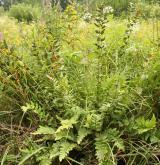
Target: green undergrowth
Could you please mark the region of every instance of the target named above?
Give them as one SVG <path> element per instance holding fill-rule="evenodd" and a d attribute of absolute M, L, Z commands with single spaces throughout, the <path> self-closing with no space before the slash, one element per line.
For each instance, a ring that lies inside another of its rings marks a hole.
<path fill-rule="evenodd" d="M 64 165 L 71 164 L 88 165 L 92 164 L 99 165 L 115 165 L 121 163 L 131 165 L 138 165 L 160 164 L 159 155 L 159 146 L 160 134 L 159 127 L 160 87 L 159 79 L 160 65 L 160 53 L 158 36 L 156 32 L 152 33 L 152 24 L 141 19 L 139 14 L 134 6 L 130 6 L 130 13 L 127 20 L 114 20 L 112 14 L 106 11 L 102 5 L 98 8 L 93 20 L 89 24 L 80 18 L 73 5 L 70 5 L 63 13 L 55 9 L 54 13 L 47 13 L 41 20 L 30 27 L 27 34 L 18 36 L 22 41 L 18 44 L 13 44 L 9 39 L 10 35 L 5 36 L 0 42 L 0 128 L 1 135 L 0 140 L 2 154 L 1 165 L 11 164 L 26 165 L 32 165 L 36 164 L 45 165 Z M 29 25 L 23 25 L 20 34 L 23 34 L 23 29 Z M 155 20 L 154 25 L 159 26 Z"/>

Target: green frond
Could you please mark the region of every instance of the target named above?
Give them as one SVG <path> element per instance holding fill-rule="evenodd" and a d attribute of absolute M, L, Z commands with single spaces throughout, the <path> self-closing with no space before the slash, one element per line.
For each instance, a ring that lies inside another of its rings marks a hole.
<path fill-rule="evenodd" d="M 106 160 L 110 159 L 110 150 L 108 142 L 105 140 L 96 139 L 95 146 L 96 154 L 97 160 L 98 158 L 99 165 L 102 165 L 105 161 Z"/>
<path fill-rule="evenodd" d="M 64 158 L 65 160 L 65 158 L 69 153 L 71 151 L 76 147 L 76 144 L 72 143 L 65 141 L 67 142 L 62 142 L 60 148 L 60 153 L 59 157 L 60 163 Z"/>
<path fill-rule="evenodd" d="M 52 145 L 49 151 L 49 158 L 53 160 L 60 155 L 60 149 L 61 143 L 58 141 Z"/>
<path fill-rule="evenodd" d="M 81 128 L 78 130 L 77 143 L 80 144 L 85 137 L 92 132 L 88 129 L 81 127 L 83 128 Z"/>
<path fill-rule="evenodd" d="M 55 133 L 58 133 L 65 130 L 68 130 L 74 127 L 72 126 L 77 123 L 76 118 L 72 117 L 74 118 L 63 120 L 61 122 L 61 126 L 57 129 Z"/>
<path fill-rule="evenodd" d="M 156 119 L 154 113 L 152 117 L 150 120 L 148 118 L 146 121 L 145 117 L 140 117 L 137 119 L 135 121 L 134 129 L 138 131 L 139 135 L 140 134 L 144 133 L 156 127 Z"/>
<path fill-rule="evenodd" d="M 37 129 L 38 130 L 31 134 L 38 135 L 38 134 L 41 135 L 54 135 L 55 131 L 53 128 L 46 126 L 39 126 L 39 128 Z"/>
<path fill-rule="evenodd" d="M 66 129 L 57 133 L 55 133 L 54 137 L 55 135 L 55 140 L 58 141 L 56 140 L 67 139 L 73 141 L 75 141 L 75 137 L 72 131 Z"/>

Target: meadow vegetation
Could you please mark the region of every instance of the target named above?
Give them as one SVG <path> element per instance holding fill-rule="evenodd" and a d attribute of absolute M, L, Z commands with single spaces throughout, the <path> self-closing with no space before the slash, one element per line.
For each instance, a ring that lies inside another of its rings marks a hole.
<path fill-rule="evenodd" d="M 83 1 L 70 3 L 62 10 L 59 4 L 54 5 L 48 10 L 40 8 L 40 4 L 33 4 L 29 1 L 21 3 L 17 2 L 11 6 L 10 10 L 6 11 L 1 6 L 0 11 L 0 150 L 1 165 L 92 165 L 156 165 L 160 164 L 160 89 L 160 11 L 159 1 L 152 2 L 136 1 L 133 4 L 128 1 L 117 3 L 105 1 L 101 5 L 99 1 L 93 1 L 86 10 L 86 4 L 91 2 Z"/>

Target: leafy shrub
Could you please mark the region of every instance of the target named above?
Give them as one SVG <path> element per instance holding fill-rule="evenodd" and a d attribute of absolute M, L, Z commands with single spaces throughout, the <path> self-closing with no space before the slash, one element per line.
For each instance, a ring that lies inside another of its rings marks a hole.
<path fill-rule="evenodd" d="M 142 17 L 146 19 L 151 18 L 160 18 L 160 8 L 159 4 L 152 5 L 154 4 L 141 3 L 140 6 L 141 11 L 142 15 Z"/>
<path fill-rule="evenodd" d="M 38 20 L 38 19 L 40 16 L 41 15 L 40 8 L 31 6 L 32 5 L 22 4 L 16 4 L 18 5 L 13 5 L 10 9 L 9 14 L 10 16 L 15 18 L 20 22 L 25 21 L 29 23 L 29 22 Z"/>

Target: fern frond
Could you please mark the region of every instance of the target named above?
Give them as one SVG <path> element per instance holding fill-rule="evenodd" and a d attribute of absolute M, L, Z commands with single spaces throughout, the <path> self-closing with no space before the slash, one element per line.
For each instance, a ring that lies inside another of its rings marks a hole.
<path fill-rule="evenodd" d="M 62 142 L 60 148 L 60 153 L 59 158 L 60 162 L 68 155 L 71 150 L 74 150 L 72 149 L 76 147 L 76 144 L 68 142 Z"/>
<path fill-rule="evenodd" d="M 124 151 L 125 149 L 123 140 L 121 138 L 117 138 L 114 145 L 120 150 Z"/>
<path fill-rule="evenodd" d="M 75 136 L 74 135 L 71 131 L 65 130 L 62 131 L 55 134 L 55 138 L 56 142 L 58 140 L 64 139 L 63 138 L 73 141 L 75 140 Z"/>
<path fill-rule="evenodd" d="M 95 146 L 96 152 L 96 156 L 100 165 L 106 160 L 104 159 L 109 159 L 110 151 L 107 141 L 105 140 L 96 139 Z"/>
<path fill-rule="evenodd" d="M 77 123 L 76 118 L 72 117 L 74 118 L 63 120 L 61 122 L 61 126 L 57 129 L 55 133 L 58 133 L 65 130 L 68 130 L 74 127 L 72 126 Z"/>
<path fill-rule="evenodd" d="M 103 116 L 100 114 L 95 114 L 93 111 L 92 114 L 88 114 L 86 117 L 86 122 L 85 120 L 86 124 L 85 122 L 85 127 L 93 130 L 100 131 L 101 131 L 101 130 L 103 123 Z"/>
<path fill-rule="evenodd" d="M 84 128 L 80 128 L 78 131 L 77 143 L 80 144 L 85 137 L 92 132 L 88 129 Z"/>
<path fill-rule="evenodd" d="M 52 163 L 52 159 L 49 158 L 49 154 L 47 149 L 46 151 L 44 151 L 42 155 L 38 155 L 36 159 L 39 163 L 39 165 L 51 165 Z"/>
<path fill-rule="evenodd" d="M 25 113 L 29 111 L 38 115 L 39 118 L 42 119 L 46 120 L 48 116 L 45 112 L 38 104 L 33 102 L 28 102 L 30 103 L 26 103 L 26 105 L 21 107 L 22 111 Z"/>
<path fill-rule="evenodd" d="M 139 117 L 141 118 L 136 119 L 134 129 L 138 131 L 139 134 L 141 134 L 150 130 L 154 128 L 155 128 L 156 124 L 156 118 L 154 114 L 150 120 L 148 118 L 146 121 L 144 117 Z"/>
<path fill-rule="evenodd" d="M 57 143 L 54 143 L 50 149 L 49 153 L 50 157 L 48 158 L 53 159 L 59 156 L 60 154 L 60 147 L 61 143 L 59 142 L 55 142 Z"/>
<path fill-rule="evenodd" d="M 116 147 L 117 148 L 124 151 L 124 145 L 123 141 L 120 137 L 120 132 L 115 129 L 109 129 L 100 134 L 97 134 L 96 142 L 95 143 L 96 155 L 100 165 L 103 164 L 109 164 L 111 163 L 106 161 L 108 160 L 112 160 L 113 158 L 114 160 L 113 155 L 111 152 L 112 148 Z M 112 156 L 112 159 L 111 158 Z"/>
<path fill-rule="evenodd" d="M 46 158 L 47 159 L 43 159 L 40 161 L 40 165 L 52 165 L 52 161 Z"/>
<path fill-rule="evenodd" d="M 37 130 L 37 131 L 31 134 L 38 135 L 38 134 L 41 135 L 52 135 L 56 132 L 55 131 L 53 128 L 46 126 L 40 126 Z"/>

